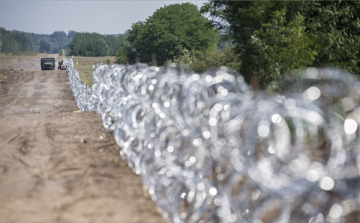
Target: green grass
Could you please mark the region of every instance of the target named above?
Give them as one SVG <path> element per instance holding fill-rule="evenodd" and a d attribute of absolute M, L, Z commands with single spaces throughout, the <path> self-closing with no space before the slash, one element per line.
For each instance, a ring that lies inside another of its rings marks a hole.
<path fill-rule="evenodd" d="M 108 56 L 106 57 L 82 57 L 74 56 L 74 65 L 75 69 L 79 72 L 80 78 L 87 86 L 91 87 L 92 85 L 92 69 L 93 65 L 96 65 L 101 63 L 103 64 L 107 64 L 107 59 L 109 59 L 111 64 L 113 64 L 115 60 L 115 57 Z"/>

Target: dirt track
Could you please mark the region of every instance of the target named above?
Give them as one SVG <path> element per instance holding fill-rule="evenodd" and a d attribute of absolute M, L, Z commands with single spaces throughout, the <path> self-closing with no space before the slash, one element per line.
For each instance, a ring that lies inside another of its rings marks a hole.
<path fill-rule="evenodd" d="M 132 172 L 118 154 L 118 149 L 111 133 L 107 132 L 102 126 L 100 118 L 96 113 L 76 113 L 77 109 L 72 93 L 69 89 L 68 77 L 65 71 L 40 71 L 40 57 L 45 55 L 28 57 L 0 58 L 0 223 L 40 223 L 63 222 L 86 223 L 90 222 L 107 223 L 115 222 L 120 223 L 159 223 L 164 221 L 156 210 L 155 204 L 144 195 L 139 177 Z M 60 57 L 55 55 L 50 55 L 56 57 L 56 63 Z"/>

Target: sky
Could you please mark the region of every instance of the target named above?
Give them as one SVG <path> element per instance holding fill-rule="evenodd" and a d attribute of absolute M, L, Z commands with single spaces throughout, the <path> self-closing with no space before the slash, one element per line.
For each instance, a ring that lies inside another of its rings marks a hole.
<path fill-rule="evenodd" d="M 0 26 L 8 30 L 16 30 L 41 34 L 50 34 L 56 31 L 63 31 L 67 33 L 70 29 L 79 32 L 96 32 L 102 34 L 120 34 L 131 28 L 132 24 L 139 21 L 144 21 L 156 11 L 157 9 L 166 5 L 185 2 L 190 2 L 200 7 L 208 1 L 204 0 L 113 0 L 104 1 L 98 0 L 86 1 L 84 0 L 0 0 Z"/>

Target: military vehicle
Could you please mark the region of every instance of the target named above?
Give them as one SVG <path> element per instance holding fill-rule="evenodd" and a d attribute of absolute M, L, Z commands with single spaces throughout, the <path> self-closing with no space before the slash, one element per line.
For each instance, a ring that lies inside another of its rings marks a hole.
<path fill-rule="evenodd" d="M 41 58 L 41 70 L 54 70 L 55 68 L 55 58 Z"/>

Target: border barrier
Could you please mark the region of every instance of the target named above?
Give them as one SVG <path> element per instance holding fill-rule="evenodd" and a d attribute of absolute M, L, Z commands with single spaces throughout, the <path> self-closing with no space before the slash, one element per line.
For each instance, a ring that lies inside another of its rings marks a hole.
<path fill-rule="evenodd" d="M 100 65 L 95 67 L 92 74 L 93 84 L 91 89 L 81 82 L 78 72 L 74 69 L 72 59 L 65 60 L 67 64 L 71 87 L 80 111 L 96 111 L 102 118 L 104 127 L 113 132 L 116 141 L 121 150 L 120 154 L 136 174 L 140 175 L 150 194 L 165 219 L 170 222 L 249 222 L 253 223 L 278 222 L 355 222 L 359 216 L 360 204 L 359 186 L 360 182 L 360 81 L 353 76 L 341 70 L 312 68 L 304 69 L 301 77 L 285 80 L 272 92 L 254 92 L 245 82 L 243 77 L 224 66 L 201 74 L 189 74 L 170 69 L 148 66 L 140 64 L 131 66 L 117 65 Z"/>

